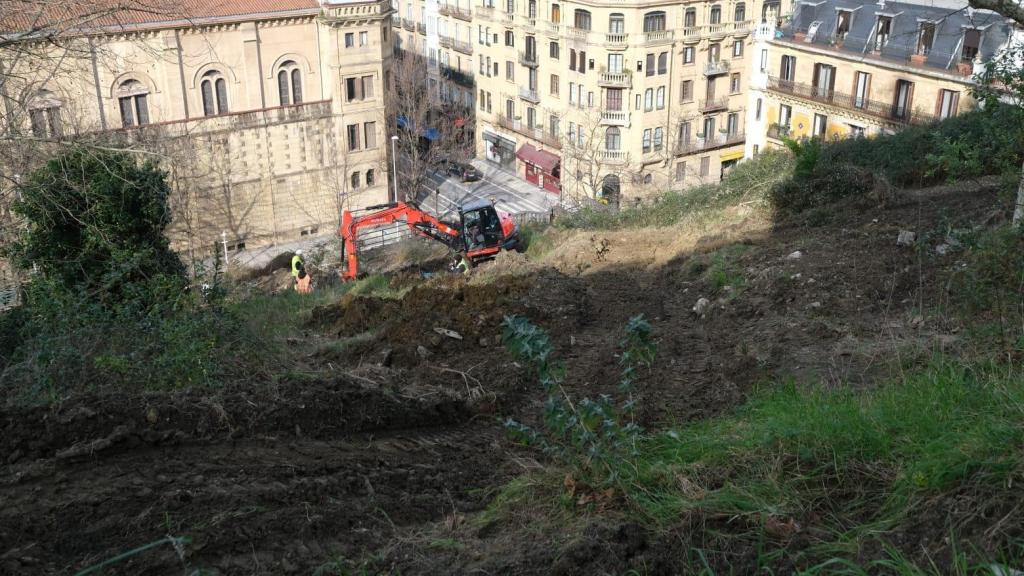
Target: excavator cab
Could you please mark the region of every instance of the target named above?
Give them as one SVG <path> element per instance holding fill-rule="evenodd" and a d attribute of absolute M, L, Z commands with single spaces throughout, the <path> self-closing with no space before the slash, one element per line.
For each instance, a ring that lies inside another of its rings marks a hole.
<path fill-rule="evenodd" d="M 461 239 L 470 258 L 475 260 L 492 256 L 503 249 L 508 250 L 515 249 L 518 245 L 518 228 L 511 216 L 505 213 L 497 211 L 493 204 L 485 200 L 477 200 L 460 207 L 461 227 Z"/>

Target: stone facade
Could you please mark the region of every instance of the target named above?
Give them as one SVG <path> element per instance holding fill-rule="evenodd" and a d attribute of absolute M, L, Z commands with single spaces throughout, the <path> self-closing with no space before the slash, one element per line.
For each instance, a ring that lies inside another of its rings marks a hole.
<path fill-rule="evenodd" d="M 294 240 L 310 234 L 335 234 L 342 207 L 352 209 L 388 201 L 386 87 L 392 54 L 391 7 L 387 0 L 326 2 L 291 0 L 270 13 L 250 13 L 242 2 L 231 14 L 197 15 L 186 20 L 151 17 L 69 40 L 38 59 L 7 57 L 6 72 L 22 84 L 5 88 L 28 97 L 10 100 L 25 104 L 22 129 L 50 138 L 112 139 L 157 159 L 170 174 L 176 216 L 171 233 L 175 248 L 205 253 L 224 237 L 232 249 Z"/>

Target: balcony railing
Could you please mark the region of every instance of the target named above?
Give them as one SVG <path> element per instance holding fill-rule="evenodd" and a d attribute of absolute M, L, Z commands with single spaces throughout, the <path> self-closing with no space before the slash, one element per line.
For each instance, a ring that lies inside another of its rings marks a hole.
<path fill-rule="evenodd" d="M 439 3 L 438 10 L 438 14 L 445 16 L 451 16 L 451 8 L 449 4 L 443 3 Z"/>
<path fill-rule="evenodd" d="M 416 24 L 416 28 L 417 32 L 421 35 L 426 35 L 426 27 L 424 23 L 417 22 Z"/>
<path fill-rule="evenodd" d="M 540 99 L 537 91 L 526 87 L 519 87 L 519 96 L 523 99 L 535 103 L 539 103 Z"/>
<path fill-rule="evenodd" d="M 730 27 L 729 23 L 719 23 L 715 24 L 709 24 L 705 26 L 706 35 L 713 38 L 716 37 L 723 37 L 730 32 Z"/>
<path fill-rule="evenodd" d="M 628 156 L 626 151 L 618 150 L 598 150 L 598 158 L 603 161 L 611 163 L 622 163 L 626 162 Z"/>
<path fill-rule="evenodd" d="M 532 31 L 536 29 L 537 21 L 536 17 L 532 17 L 526 16 L 528 17 L 523 17 L 522 22 L 523 26 L 529 31 Z"/>
<path fill-rule="evenodd" d="M 508 129 L 556 149 L 561 149 L 562 144 L 560 138 L 556 135 L 554 135 L 540 127 L 532 127 L 524 126 L 520 120 L 511 119 L 503 115 L 498 115 L 498 122 L 499 126 Z"/>
<path fill-rule="evenodd" d="M 501 20 L 506 27 L 510 27 L 514 26 L 515 20 L 515 13 L 505 12 L 501 15 Z"/>
<path fill-rule="evenodd" d="M 769 77 L 768 88 L 773 91 L 786 94 L 798 98 L 828 105 L 837 108 L 872 116 L 894 124 L 921 124 L 935 121 L 934 115 L 918 113 L 905 106 L 901 107 L 891 103 L 882 102 L 809 85 L 781 79 L 776 77 Z"/>
<path fill-rule="evenodd" d="M 439 35 L 439 44 L 441 47 L 451 49 L 453 44 L 453 38 L 449 36 L 443 35 Z"/>
<path fill-rule="evenodd" d="M 675 148 L 675 154 L 680 155 L 686 155 L 726 147 L 738 145 L 745 142 L 745 134 L 740 132 L 729 134 L 718 134 L 708 138 L 698 138 L 694 141 L 682 142 L 678 143 Z"/>
<path fill-rule="evenodd" d="M 628 34 L 620 33 L 613 34 L 609 33 L 605 35 L 605 45 L 610 49 L 625 49 L 628 45 Z"/>
<path fill-rule="evenodd" d="M 700 110 L 703 112 L 711 112 L 720 110 L 724 110 L 728 108 L 728 97 L 720 97 L 718 98 L 701 100 L 699 104 Z"/>
<path fill-rule="evenodd" d="M 415 31 L 415 23 L 412 19 L 403 18 L 402 20 L 403 28 L 409 31 Z"/>
<path fill-rule="evenodd" d="M 468 55 L 472 55 L 473 51 L 473 47 L 472 43 L 468 42 L 453 40 L 452 45 L 453 49 L 458 52 Z"/>
<path fill-rule="evenodd" d="M 534 51 L 533 53 L 521 51 L 519 53 L 519 63 L 525 66 L 532 67 L 538 67 L 538 60 L 537 55 Z"/>
<path fill-rule="evenodd" d="M 590 31 L 589 29 L 585 29 L 579 28 L 572 26 L 566 26 L 566 36 L 571 39 L 578 40 L 586 41 L 588 39 Z"/>
<path fill-rule="evenodd" d="M 442 64 L 440 67 L 442 75 L 446 78 L 462 86 L 469 88 L 474 88 L 474 76 L 473 72 L 463 70 L 459 70 Z"/>
<path fill-rule="evenodd" d="M 475 6 L 474 9 L 475 12 L 479 17 L 494 21 L 494 19 L 496 10 L 495 10 L 494 6 Z"/>
<path fill-rule="evenodd" d="M 774 123 L 767 128 L 767 137 L 782 141 L 783 138 L 788 138 L 790 133 L 790 127 L 787 125 L 781 125 Z"/>
<path fill-rule="evenodd" d="M 472 12 L 469 10 L 457 7 L 451 6 L 449 8 L 451 16 L 457 19 L 462 20 L 468 22 L 472 22 Z"/>
<path fill-rule="evenodd" d="M 615 88 L 630 88 L 631 84 L 632 74 L 624 73 L 611 73 L 601 72 L 598 81 L 599 86 Z"/>
<path fill-rule="evenodd" d="M 705 64 L 704 72 L 705 76 L 715 76 L 729 73 L 730 67 L 730 61 L 726 60 L 720 60 L 716 61 L 710 61 Z"/>
<path fill-rule="evenodd" d="M 546 28 L 548 35 L 557 36 L 561 35 L 561 25 L 558 23 L 546 22 Z"/>
<path fill-rule="evenodd" d="M 692 42 L 699 41 L 701 38 L 702 28 L 698 26 L 693 26 L 689 27 L 684 27 L 681 31 L 681 40 L 685 42 Z"/>
<path fill-rule="evenodd" d="M 628 126 L 630 123 L 630 112 L 626 111 L 613 111 L 605 110 L 601 112 L 601 122 L 605 124 L 621 126 Z"/>
<path fill-rule="evenodd" d="M 644 32 L 644 40 L 646 44 L 651 44 L 665 42 L 669 42 L 673 40 L 673 30 L 660 30 L 658 31 Z"/>

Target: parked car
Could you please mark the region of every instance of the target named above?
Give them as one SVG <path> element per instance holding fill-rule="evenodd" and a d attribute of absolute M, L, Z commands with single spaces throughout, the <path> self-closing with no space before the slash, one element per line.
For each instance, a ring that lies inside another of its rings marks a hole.
<path fill-rule="evenodd" d="M 480 180 L 482 174 L 475 167 L 467 163 L 449 162 L 447 165 L 447 170 L 448 174 L 459 178 L 463 182 L 467 182 Z"/>

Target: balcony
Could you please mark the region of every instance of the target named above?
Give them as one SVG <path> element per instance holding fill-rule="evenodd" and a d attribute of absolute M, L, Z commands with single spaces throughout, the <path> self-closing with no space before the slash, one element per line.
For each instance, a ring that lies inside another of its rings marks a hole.
<path fill-rule="evenodd" d="M 533 33 L 536 30 L 537 22 L 535 17 L 531 17 L 527 16 L 522 18 L 522 24 L 524 28 L 524 31 Z"/>
<path fill-rule="evenodd" d="M 532 127 L 524 126 L 520 120 L 511 119 L 503 115 L 498 115 L 498 123 L 501 127 L 515 132 L 537 141 L 547 146 L 557 149 L 561 149 L 562 144 L 560 138 L 556 135 L 551 134 L 540 127 Z"/>
<path fill-rule="evenodd" d="M 449 6 L 450 16 L 463 21 L 468 22 L 472 22 L 472 12 L 469 10 L 453 6 Z"/>
<path fill-rule="evenodd" d="M 767 128 L 767 137 L 777 140 L 781 140 L 790 136 L 790 127 L 787 125 L 781 125 L 774 123 Z"/>
<path fill-rule="evenodd" d="M 701 100 L 699 104 L 699 108 L 703 113 L 707 113 L 724 110 L 728 109 L 728 96 L 718 98 Z"/>
<path fill-rule="evenodd" d="M 412 19 L 403 18 L 402 20 L 403 28 L 408 31 L 415 31 L 415 23 Z"/>
<path fill-rule="evenodd" d="M 752 32 L 756 26 L 754 20 L 746 20 L 742 21 L 737 21 L 732 23 L 732 28 L 731 33 L 735 36 L 743 36 Z"/>
<path fill-rule="evenodd" d="M 515 14 L 507 12 L 503 13 L 502 14 L 501 20 L 505 27 L 513 27 L 515 22 Z"/>
<path fill-rule="evenodd" d="M 557 37 L 561 35 L 561 25 L 558 23 L 546 22 L 546 30 L 548 35 L 551 36 Z"/>
<path fill-rule="evenodd" d="M 452 48 L 456 51 L 468 55 L 472 55 L 473 51 L 473 47 L 472 43 L 454 40 L 452 42 Z"/>
<path fill-rule="evenodd" d="M 717 23 L 713 24 L 709 24 L 705 26 L 705 33 L 704 35 L 710 39 L 723 39 L 730 31 L 731 27 L 729 23 Z"/>
<path fill-rule="evenodd" d="M 537 104 L 539 104 L 540 100 L 538 92 L 534 89 L 530 89 L 526 87 L 519 87 L 519 97 L 524 100 Z"/>
<path fill-rule="evenodd" d="M 684 27 L 681 32 L 681 39 L 684 43 L 688 43 L 690 44 L 699 42 L 701 39 L 701 33 L 702 31 L 701 27 L 695 26 Z"/>
<path fill-rule="evenodd" d="M 451 81 L 464 87 L 470 88 L 474 88 L 474 75 L 471 71 L 460 70 L 441 64 L 440 69 L 443 77 Z"/>
<path fill-rule="evenodd" d="M 453 38 L 449 36 L 443 35 L 439 35 L 439 45 L 444 48 L 451 49 L 453 44 Z"/>
<path fill-rule="evenodd" d="M 632 84 L 631 81 L 632 77 L 632 73 L 607 73 L 603 72 L 599 74 L 598 85 L 602 87 L 613 88 L 631 88 Z"/>
<path fill-rule="evenodd" d="M 566 36 L 568 39 L 581 41 L 585 42 L 588 40 L 590 31 L 589 29 L 585 29 L 579 28 L 572 26 L 566 26 Z"/>
<path fill-rule="evenodd" d="M 628 34 L 613 34 L 609 33 L 605 35 L 605 45 L 608 50 L 625 50 L 628 46 Z"/>
<path fill-rule="evenodd" d="M 496 11 L 494 6 L 476 6 L 474 9 L 477 16 L 481 18 L 489 20 L 494 21 Z"/>
<path fill-rule="evenodd" d="M 627 152 L 620 150 L 599 150 L 597 153 L 598 159 L 605 162 L 613 164 L 620 164 L 624 163 L 628 160 L 628 156 Z"/>
<path fill-rule="evenodd" d="M 658 31 L 644 32 L 644 41 L 645 45 L 652 45 L 665 43 L 669 43 L 673 41 L 673 30 L 660 30 Z"/>
<path fill-rule="evenodd" d="M 519 63 L 524 66 L 536 68 L 539 64 L 537 54 L 534 52 L 529 52 L 519 51 Z"/>
<path fill-rule="evenodd" d="M 792 97 L 829 106 L 838 109 L 873 117 L 891 124 L 900 125 L 929 123 L 935 120 L 934 116 L 917 112 L 904 107 L 899 107 L 893 104 L 855 96 L 800 83 L 780 79 L 776 77 L 769 77 L 768 89 L 775 92 L 788 95 Z"/>
<path fill-rule="evenodd" d="M 613 111 L 605 110 L 601 112 L 601 123 L 607 125 L 620 126 L 624 126 L 628 127 L 630 124 L 630 112 L 626 111 Z"/>
<path fill-rule="evenodd" d="M 451 8 L 449 4 L 443 3 L 439 3 L 438 10 L 438 14 L 445 16 L 451 16 Z"/>
<path fill-rule="evenodd" d="M 698 138 L 694 141 L 678 143 L 675 149 L 675 155 L 686 155 L 739 145 L 745 143 L 745 134 L 737 132 L 732 134 L 719 134 L 709 138 Z"/>
<path fill-rule="evenodd" d="M 424 23 L 417 22 L 416 25 L 416 31 L 421 35 L 426 35 L 426 28 Z"/>
<path fill-rule="evenodd" d="M 709 77 L 727 74 L 730 70 L 730 61 L 726 60 L 719 60 L 717 61 L 710 61 L 705 64 L 704 75 Z"/>

